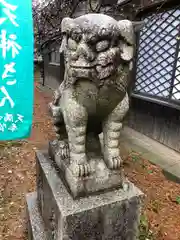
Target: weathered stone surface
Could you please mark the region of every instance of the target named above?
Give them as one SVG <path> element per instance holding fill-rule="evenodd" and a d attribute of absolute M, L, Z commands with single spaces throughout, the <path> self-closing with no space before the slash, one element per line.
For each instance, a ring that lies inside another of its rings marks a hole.
<path fill-rule="evenodd" d="M 143 196 L 142 192 L 131 183 L 129 183 L 129 188 L 125 191 L 122 189 L 111 191 L 92 196 L 81 198 L 74 200 L 67 190 L 60 178 L 57 171 L 49 159 L 47 153 L 37 152 L 37 168 L 38 190 L 38 199 L 40 207 L 40 211 L 47 231 L 47 239 L 62 240 L 105 240 L 118 240 L 119 239 L 132 240 L 136 239 L 139 217 Z"/>
<path fill-rule="evenodd" d="M 67 184 L 70 190 L 71 194 L 74 198 L 85 196 L 96 193 L 97 195 L 99 191 L 107 191 L 108 189 L 123 188 L 123 184 L 125 184 L 125 179 L 123 175 L 123 169 L 117 170 L 112 171 L 108 169 L 104 162 L 101 154 L 94 151 L 88 151 L 87 156 L 88 156 L 90 168 L 94 170 L 91 175 L 84 177 L 77 177 L 72 174 L 72 171 L 69 170 L 70 160 L 68 156 L 68 151 L 66 151 L 65 143 L 63 145 L 63 141 L 56 141 L 50 142 L 49 147 L 49 154 L 59 168 L 61 174 L 60 175 L 61 179 L 67 182 Z"/>
<path fill-rule="evenodd" d="M 117 21 L 109 16 L 101 14 L 89 14 L 73 19 L 67 18 L 63 19 L 61 27 L 63 38 L 60 51 L 61 55 L 61 76 L 64 72 L 64 80 L 55 93 L 54 100 L 50 105 L 58 139 L 50 143 L 48 151 L 38 151 L 36 156 L 37 162 L 37 201 L 28 196 L 29 226 L 29 239 L 68 240 L 133 240 L 137 238 L 139 218 L 143 196 L 142 192 L 124 178 L 122 168 L 122 161 L 119 150 L 119 142 L 123 119 L 129 108 L 129 100 L 127 92 L 129 71 L 132 67 L 134 44 L 134 24 L 128 20 Z M 103 148 L 98 135 L 103 131 Z"/>
<path fill-rule="evenodd" d="M 88 14 L 74 19 L 66 18 L 62 20 L 61 30 L 63 34 L 62 44 L 60 50 L 61 56 L 63 60 L 61 72 L 64 72 L 64 80 L 55 93 L 54 100 L 50 105 L 58 138 L 63 141 L 67 141 L 70 160 L 68 166 L 65 164 L 67 168 L 68 176 L 73 175 L 74 177 L 65 178 L 70 187 L 74 181 L 84 185 L 82 177 L 88 176 L 97 178 L 97 174 L 93 174 L 96 170 L 94 165 L 90 163 L 87 147 L 87 138 L 90 135 L 97 139 L 99 133 L 103 132 L 104 149 L 101 164 L 103 160 L 107 167 L 113 173 L 108 175 L 110 182 L 114 171 L 122 167 L 122 161 L 119 150 L 119 142 L 123 119 L 129 108 L 129 100 L 127 92 L 129 71 L 132 67 L 134 44 L 134 24 L 128 20 L 117 21 L 109 16 L 102 14 Z M 100 171 L 104 171 L 103 167 Z"/>
<path fill-rule="evenodd" d="M 46 236 L 44 225 L 43 221 L 39 211 L 37 199 L 37 193 L 35 192 L 33 193 L 27 194 L 26 198 L 27 202 L 28 223 L 28 240 L 48 240 Z"/>

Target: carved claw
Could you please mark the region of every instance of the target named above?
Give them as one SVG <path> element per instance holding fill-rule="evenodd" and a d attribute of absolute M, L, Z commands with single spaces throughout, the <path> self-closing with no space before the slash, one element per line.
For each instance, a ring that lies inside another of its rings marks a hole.
<path fill-rule="evenodd" d="M 50 103 L 49 104 L 49 110 L 52 117 L 56 119 L 61 118 L 62 118 L 62 116 L 61 107 L 59 106 L 54 105 L 52 102 Z"/>
<path fill-rule="evenodd" d="M 70 168 L 69 166 L 70 169 L 76 177 L 85 177 L 89 175 L 90 175 L 91 171 L 91 168 L 89 163 L 85 163 L 87 164 L 79 164 L 81 165 L 75 164 L 71 164 Z"/>
<path fill-rule="evenodd" d="M 53 100 L 53 105 L 58 106 L 59 100 L 61 98 L 61 94 L 58 88 L 54 93 Z"/>
<path fill-rule="evenodd" d="M 115 170 L 120 169 L 122 164 L 122 160 L 120 156 L 115 156 L 117 157 L 110 157 L 110 158 L 106 160 L 107 167 L 110 169 Z"/>

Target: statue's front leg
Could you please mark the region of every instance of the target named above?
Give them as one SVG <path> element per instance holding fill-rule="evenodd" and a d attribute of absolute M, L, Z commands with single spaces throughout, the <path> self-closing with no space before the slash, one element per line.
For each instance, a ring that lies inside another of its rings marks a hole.
<path fill-rule="evenodd" d="M 104 145 L 104 159 L 106 164 L 109 169 L 116 169 L 120 168 L 122 160 L 120 154 L 119 144 L 120 136 L 120 132 L 122 128 L 122 121 L 127 112 L 129 108 L 129 103 L 128 94 L 126 94 L 124 98 L 117 106 L 104 122 L 103 125 Z"/>
<path fill-rule="evenodd" d="M 90 166 L 87 159 L 85 145 L 86 147 L 86 131 L 88 116 L 85 108 L 76 102 L 75 100 L 70 97 L 67 101 L 65 105 L 66 105 L 63 112 L 64 118 L 65 123 L 68 136 L 70 153 L 70 164 L 69 168 L 75 176 L 80 177 L 81 177 L 89 175 L 90 171 Z"/>

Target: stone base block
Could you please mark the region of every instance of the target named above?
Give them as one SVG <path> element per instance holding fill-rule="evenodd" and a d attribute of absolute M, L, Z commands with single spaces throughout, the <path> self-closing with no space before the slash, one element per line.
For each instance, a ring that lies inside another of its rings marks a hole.
<path fill-rule="evenodd" d="M 39 211 L 37 199 L 37 193 L 35 192 L 33 193 L 27 194 L 26 198 L 27 204 L 28 222 L 28 240 L 48 240 L 46 236 L 44 225 L 41 215 Z"/>
<path fill-rule="evenodd" d="M 92 170 L 91 175 L 84 177 L 80 177 L 74 176 L 72 172 L 69 167 L 70 165 L 70 158 L 68 157 L 69 153 L 65 142 L 56 140 L 49 143 L 49 155 L 56 164 L 59 169 L 62 178 L 65 182 L 70 191 L 72 196 L 75 198 L 89 195 L 94 194 L 99 192 L 103 192 L 111 189 L 122 188 L 124 183 L 124 176 L 122 168 L 114 171 L 108 169 L 103 160 L 102 154 L 95 149 L 87 153 L 89 161 L 90 166 Z M 66 153 L 62 159 L 62 151 L 63 153 L 66 148 Z M 93 146 L 94 148 L 97 146 Z"/>
<path fill-rule="evenodd" d="M 48 240 L 121 240 L 134 240 L 137 238 L 138 230 L 139 218 L 143 197 L 143 193 L 131 183 L 129 183 L 129 187 L 126 191 L 122 189 L 109 191 L 104 193 L 94 195 L 74 200 L 67 190 L 54 166 L 48 157 L 47 152 L 37 152 L 37 189 L 39 209 L 44 223 Z"/>

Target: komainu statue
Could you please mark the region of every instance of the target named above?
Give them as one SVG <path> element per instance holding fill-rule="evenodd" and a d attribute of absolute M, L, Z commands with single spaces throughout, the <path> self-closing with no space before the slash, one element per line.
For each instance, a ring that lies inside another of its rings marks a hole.
<path fill-rule="evenodd" d="M 129 100 L 127 92 L 129 75 L 129 70 L 132 70 L 135 31 L 138 27 L 140 23 L 134 23 L 128 20 L 123 20 L 117 21 L 109 16 L 102 14 L 88 14 L 74 19 L 68 18 L 64 18 L 62 22 L 61 29 L 63 36 L 62 44 L 60 49 L 61 63 L 61 75 L 63 75 L 63 81 L 55 93 L 53 102 L 50 105 L 58 138 L 53 144 L 55 150 L 50 152 L 64 173 L 65 178 L 69 184 L 72 192 L 75 185 L 72 179 L 81 179 L 81 181 L 93 179 L 93 183 L 86 186 L 86 191 L 89 187 L 89 192 L 106 188 L 120 184 L 119 175 L 122 163 L 119 147 L 120 134 L 122 127 L 122 121 L 129 108 Z M 98 135 L 103 131 L 103 144 L 101 152 L 101 157 L 96 157 L 96 150 L 101 148 Z M 94 150 L 88 146 L 94 146 Z M 77 187 L 79 190 L 79 182 Z"/>

